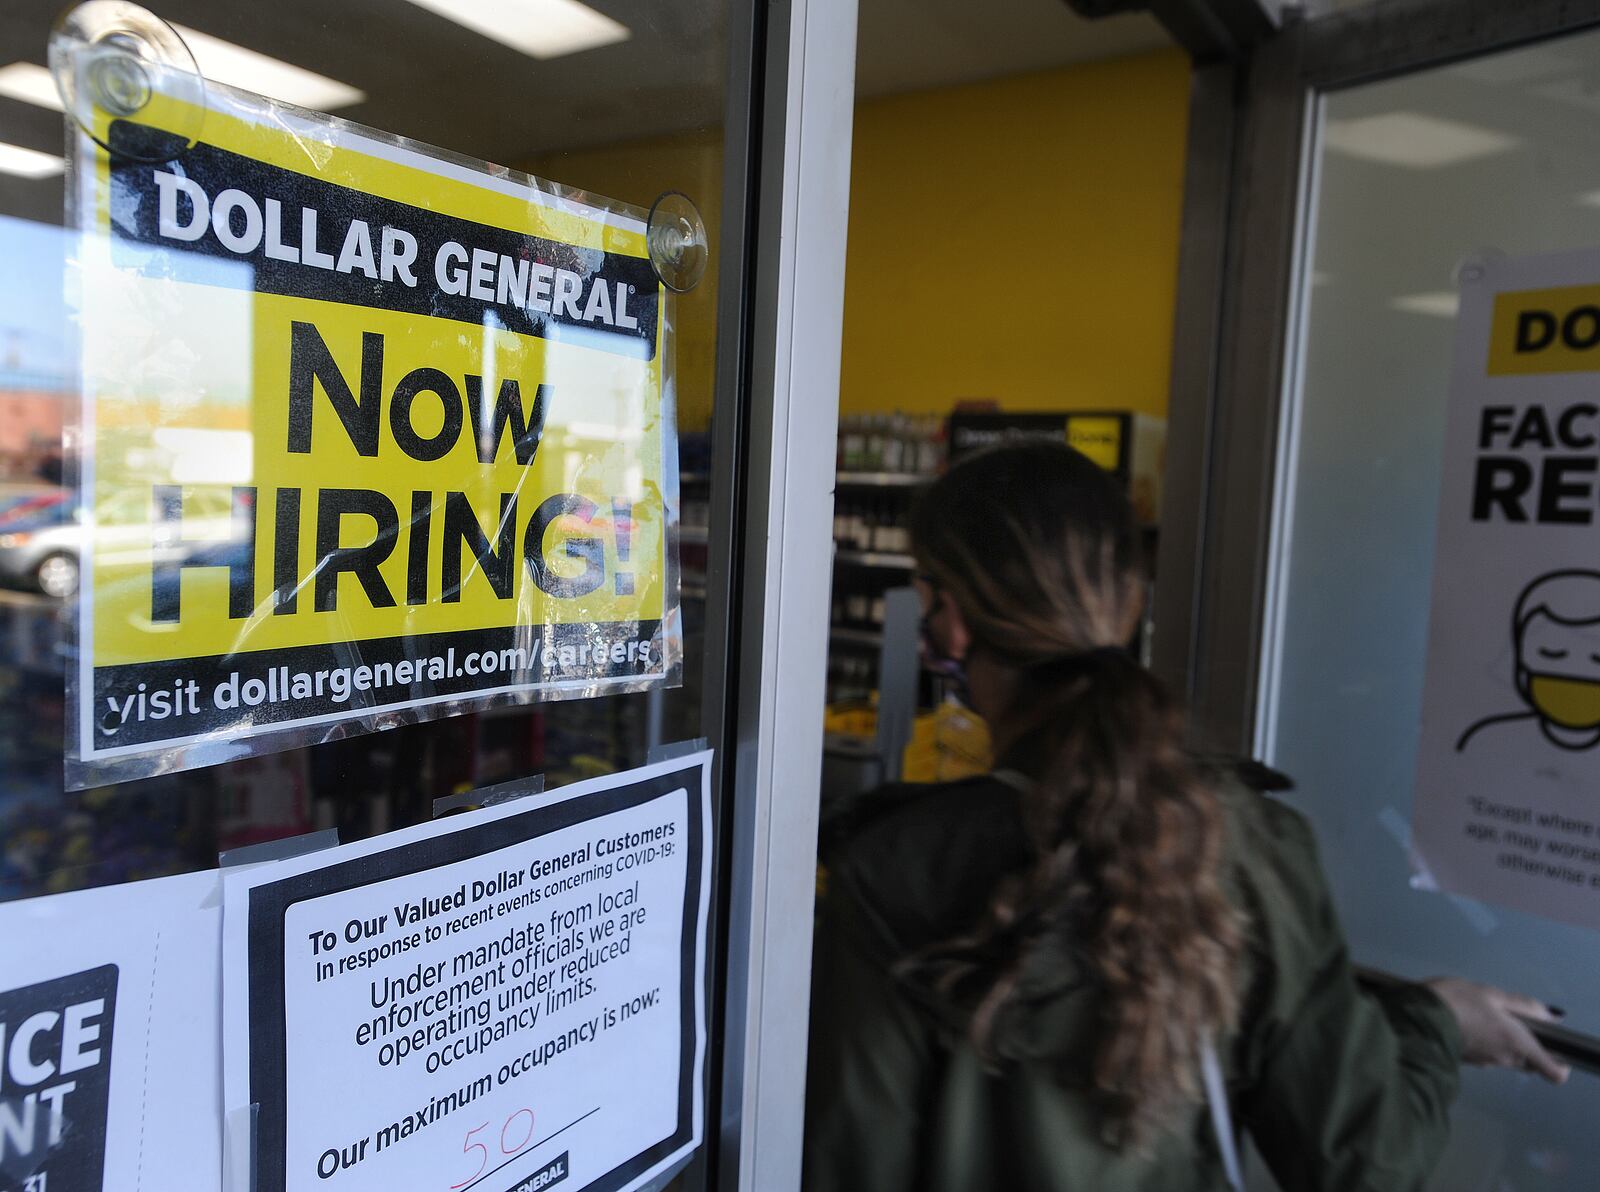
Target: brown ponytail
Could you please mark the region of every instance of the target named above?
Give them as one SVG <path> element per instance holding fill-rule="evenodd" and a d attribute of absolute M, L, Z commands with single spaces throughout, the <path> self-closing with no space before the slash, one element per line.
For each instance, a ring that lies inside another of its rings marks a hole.
<path fill-rule="evenodd" d="M 1184 746 L 1182 710 L 1152 675 L 1120 648 L 1134 636 L 1144 599 L 1137 536 L 1126 500 L 1111 479 L 1082 455 L 1058 444 L 1031 444 L 994 450 L 959 464 L 930 488 L 913 514 L 913 540 L 920 567 L 960 610 L 978 652 L 987 652 L 1019 676 L 1003 738 L 1016 743 L 1008 758 L 1034 779 L 1022 804 L 1031 862 L 996 887 L 984 917 L 971 931 L 921 957 L 945 986 L 978 986 L 970 1033 L 981 1055 L 999 1059 L 998 1041 L 1032 963 L 1042 951 L 1066 946 L 1085 958 L 1099 982 L 1101 1023 L 1092 1076 L 1107 1136 L 1116 1146 L 1144 1143 L 1184 1103 L 1199 1100 L 1199 1051 L 1206 1037 L 1227 1030 L 1235 1020 L 1240 928 L 1220 882 L 1224 818 L 1214 788 Z"/>

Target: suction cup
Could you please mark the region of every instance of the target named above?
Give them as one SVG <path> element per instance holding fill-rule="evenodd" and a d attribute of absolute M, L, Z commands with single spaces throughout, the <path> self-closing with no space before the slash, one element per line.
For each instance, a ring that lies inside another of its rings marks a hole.
<path fill-rule="evenodd" d="M 151 162 L 170 160 L 176 151 L 195 143 L 204 119 L 206 86 L 191 50 L 173 27 L 138 5 L 119 0 L 90 0 L 64 13 L 52 30 L 47 59 L 65 109 L 86 134 L 119 158 Z M 154 130 L 131 129 L 116 122 L 136 119 L 158 94 L 180 102 L 164 112 L 162 135 L 141 135 Z"/>
<path fill-rule="evenodd" d="M 652 207 L 647 226 L 647 243 L 650 262 L 661 283 L 676 292 L 688 292 L 697 286 L 705 274 L 709 260 L 709 242 L 704 222 L 693 201 L 679 192 L 670 191 L 662 194 Z"/>

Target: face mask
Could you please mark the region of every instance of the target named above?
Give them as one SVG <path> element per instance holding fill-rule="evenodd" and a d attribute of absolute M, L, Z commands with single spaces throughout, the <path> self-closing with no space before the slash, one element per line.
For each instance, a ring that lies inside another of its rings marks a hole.
<path fill-rule="evenodd" d="M 927 670 L 947 681 L 951 686 L 953 695 L 965 706 L 971 707 L 969 686 L 963 661 L 946 654 L 938 644 L 930 624 L 931 612 L 921 619 L 919 627 L 922 660 Z"/>
<path fill-rule="evenodd" d="M 1544 675 L 1532 675 L 1529 684 L 1529 697 L 1532 704 L 1545 719 L 1561 727 L 1582 730 L 1600 728 L 1600 681 L 1586 680 Z"/>

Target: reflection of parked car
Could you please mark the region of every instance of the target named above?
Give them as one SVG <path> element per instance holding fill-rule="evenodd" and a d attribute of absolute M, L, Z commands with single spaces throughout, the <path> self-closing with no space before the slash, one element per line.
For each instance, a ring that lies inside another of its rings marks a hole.
<path fill-rule="evenodd" d="M 11 585 L 33 586 L 50 596 L 65 598 L 77 591 L 79 568 L 78 554 L 81 540 L 81 527 L 73 520 L 71 504 L 64 499 L 16 515 L 0 517 L 0 579 Z"/>
<path fill-rule="evenodd" d="M 10 522 L 34 518 L 54 507 L 67 501 L 69 494 L 67 490 L 58 488 L 42 489 L 25 489 L 0 496 L 0 526 Z"/>
<path fill-rule="evenodd" d="M 185 542 L 160 542 L 152 546 L 150 495 L 134 491 L 117 495 L 101 507 L 97 557 L 103 562 L 151 562 L 152 555 L 165 561 L 180 561 L 184 556 L 208 549 L 210 544 L 248 535 L 248 527 L 234 527 L 230 490 L 198 489 L 186 495 L 182 531 Z M 62 497 L 17 516 L 0 515 L 0 582 L 33 587 L 55 598 L 66 598 L 76 593 L 79 584 L 80 560 L 87 536 L 72 502 Z"/>

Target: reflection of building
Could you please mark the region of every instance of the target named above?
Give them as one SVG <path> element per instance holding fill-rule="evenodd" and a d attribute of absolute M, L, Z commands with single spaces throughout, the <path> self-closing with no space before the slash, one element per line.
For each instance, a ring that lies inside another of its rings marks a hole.
<path fill-rule="evenodd" d="M 11 480 L 40 479 L 59 480 L 63 421 L 70 394 L 64 378 L 38 374 L 0 372 L 0 479 Z"/>

